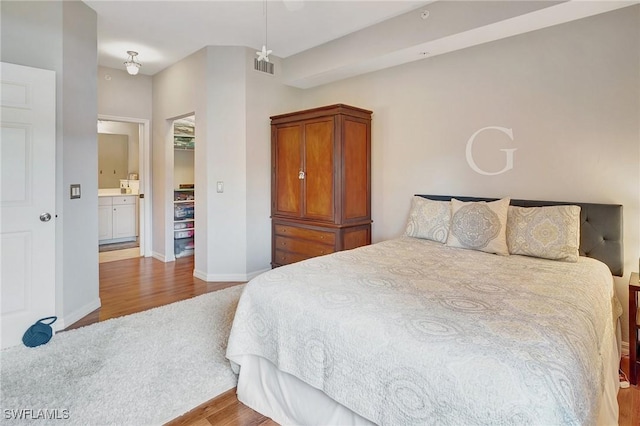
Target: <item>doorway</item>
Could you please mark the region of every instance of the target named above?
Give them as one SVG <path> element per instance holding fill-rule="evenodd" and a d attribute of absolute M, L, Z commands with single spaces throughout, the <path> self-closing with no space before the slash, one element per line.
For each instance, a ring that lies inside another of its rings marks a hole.
<path fill-rule="evenodd" d="M 192 114 L 173 120 L 173 164 L 173 209 L 174 213 L 173 222 L 174 258 L 193 256 L 195 251 L 195 211 L 196 195 L 194 183 L 195 179 L 195 155 L 194 157 L 196 139 L 195 124 L 195 115 Z"/>
<path fill-rule="evenodd" d="M 98 120 L 98 175 L 99 263 L 136 257 L 151 255 L 151 225 L 149 184 L 150 180 L 149 141 L 149 120 L 99 115 Z"/>

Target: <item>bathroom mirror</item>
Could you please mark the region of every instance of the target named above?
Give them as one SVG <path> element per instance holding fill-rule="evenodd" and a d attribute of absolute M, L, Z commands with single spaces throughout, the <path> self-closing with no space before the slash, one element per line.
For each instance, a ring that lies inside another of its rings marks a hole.
<path fill-rule="evenodd" d="M 120 179 L 127 179 L 129 171 L 128 163 L 129 153 L 129 143 L 127 135 L 115 134 L 106 134 L 98 133 L 98 189 L 115 188 L 120 188 Z"/>

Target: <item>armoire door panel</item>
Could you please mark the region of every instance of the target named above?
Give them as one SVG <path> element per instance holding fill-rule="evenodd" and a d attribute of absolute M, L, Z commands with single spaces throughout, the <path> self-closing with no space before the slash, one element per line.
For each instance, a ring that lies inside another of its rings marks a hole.
<path fill-rule="evenodd" d="M 274 179 L 276 197 L 274 209 L 274 213 L 292 216 L 301 216 L 301 201 L 302 181 L 299 177 L 299 173 L 301 169 L 301 159 L 302 149 L 301 145 L 302 131 L 301 126 L 292 126 L 288 127 L 282 127 L 277 129 L 275 145 L 275 160 Z"/>
<path fill-rule="evenodd" d="M 365 218 L 369 216 L 369 175 L 370 153 L 368 149 L 368 144 L 367 125 L 361 122 L 347 119 L 343 121 L 343 152 L 344 160 L 343 164 L 344 188 L 344 197 L 343 201 L 344 211 L 344 220 L 350 220 L 354 219 Z"/>
<path fill-rule="evenodd" d="M 324 121 L 305 123 L 304 166 L 305 175 L 304 180 L 304 217 L 329 221 L 333 221 L 334 215 L 334 175 L 333 171 L 334 163 L 334 139 L 333 135 L 334 127 L 333 119 Z"/>

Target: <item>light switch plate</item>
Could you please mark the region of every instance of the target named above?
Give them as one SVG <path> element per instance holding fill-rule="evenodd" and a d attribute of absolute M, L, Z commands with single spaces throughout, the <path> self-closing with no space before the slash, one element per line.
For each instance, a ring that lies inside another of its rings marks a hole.
<path fill-rule="evenodd" d="M 223 193 L 224 191 L 224 185 L 223 181 L 218 181 L 217 184 L 217 192 L 219 193 Z"/>
<path fill-rule="evenodd" d="M 77 199 L 81 198 L 81 185 L 79 184 L 71 184 L 70 187 L 70 199 Z"/>

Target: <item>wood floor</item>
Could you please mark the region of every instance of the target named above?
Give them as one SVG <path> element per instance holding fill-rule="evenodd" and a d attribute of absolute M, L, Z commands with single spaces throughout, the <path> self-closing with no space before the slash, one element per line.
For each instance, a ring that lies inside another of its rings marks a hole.
<path fill-rule="evenodd" d="M 240 283 L 208 283 L 193 277 L 193 257 L 182 258 L 172 262 L 164 263 L 150 257 L 136 257 L 129 259 L 100 263 L 99 267 L 100 283 L 99 295 L 102 307 L 72 325 L 69 329 L 76 328 L 97 322 L 150 309 L 159 306 L 190 298 L 199 295 L 229 287 Z"/>
<path fill-rule="evenodd" d="M 130 259 L 100 263 L 100 295 L 102 307 L 66 329 L 76 328 L 112 318 L 138 312 L 239 284 L 240 283 L 208 283 L 193 277 L 193 257 L 181 258 L 174 262 L 164 263 L 152 258 L 139 257 Z M 236 399 L 235 388 L 195 408 L 182 416 L 168 423 L 171 426 L 219 426 L 224 425 L 245 426 L 272 426 L 276 423 L 242 404 Z M 618 396 L 620 408 L 619 426 L 640 426 L 640 387 L 632 387 L 627 389 L 620 389 Z M 623 358 L 621 366 L 628 374 L 629 358 Z"/>

